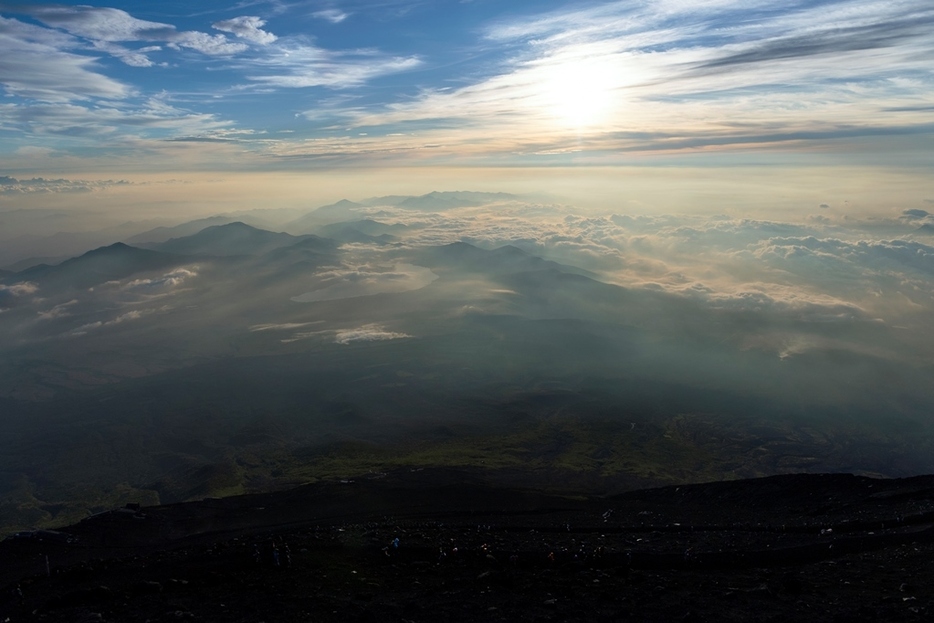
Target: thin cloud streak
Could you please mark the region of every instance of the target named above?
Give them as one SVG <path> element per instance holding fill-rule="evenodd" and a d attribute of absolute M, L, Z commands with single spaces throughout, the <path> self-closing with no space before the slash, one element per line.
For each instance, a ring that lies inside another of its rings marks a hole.
<path fill-rule="evenodd" d="M 226 35 L 179 29 L 171 24 L 138 19 L 122 9 L 59 5 L 0 5 L 0 9 L 28 14 L 47 28 L 0 16 L 0 83 L 14 99 L 0 106 L 0 130 L 48 142 L 51 136 L 71 141 L 69 147 L 93 146 L 111 153 L 126 153 L 126 146 L 165 139 L 210 140 L 236 123 L 216 114 L 178 107 L 171 102 L 181 97 L 192 100 L 193 108 L 203 107 L 205 94 L 197 99 L 167 90 L 147 95 L 141 89 L 105 76 L 107 68 L 97 56 L 102 52 L 131 67 L 151 71 L 168 65 L 154 59 L 188 49 L 217 59 L 242 75 L 242 83 L 214 96 L 235 99 L 240 91 L 323 87 L 331 89 L 354 89 L 377 77 L 412 69 L 422 62 L 415 56 L 386 55 L 374 49 L 328 50 L 294 36 L 283 39 L 265 29 L 266 21 L 256 16 L 240 16 L 213 22 L 212 27 L 235 37 L 242 42 L 231 41 Z M 244 144 L 253 144 L 255 149 L 264 150 L 269 141 L 256 138 L 257 131 L 245 127 L 239 132 Z M 164 149 L 150 143 L 149 148 L 158 151 Z M 44 149 L 33 143 L 31 149 Z"/>
<path fill-rule="evenodd" d="M 0 12 L 28 16 L 43 26 L 0 16 L 0 83 L 11 98 L 0 107 L 0 131 L 15 139 L 14 148 L 59 149 L 72 154 L 128 154 L 133 144 L 141 161 L 170 147 L 156 143 L 231 141 L 233 131 L 243 167 L 263 162 L 272 167 L 300 158 L 367 165 L 390 157 L 412 162 L 524 164 L 628 162 L 634 153 L 688 154 L 700 151 L 779 150 L 852 156 L 854 142 L 886 136 L 889 151 L 918 152 L 917 142 L 933 134 L 929 113 L 934 104 L 934 80 L 929 61 L 934 49 L 934 8 L 920 0 L 840 0 L 776 5 L 764 2 L 666 0 L 662 2 L 610 2 L 503 18 L 493 13 L 457 45 L 464 57 L 484 60 L 450 64 L 437 51 L 387 34 L 369 39 L 332 37 L 368 20 L 401 20 L 430 11 L 420 2 L 306 6 L 241 4 L 226 16 L 213 12 L 210 20 L 146 20 L 120 8 L 54 5 L 0 5 Z M 206 86 L 176 87 L 170 77 L 200 71 Z M 308 34 L 286 20 L 302 19 Z M 860 150 L 860 157 L 873 159 L 873 152 Z M 112 73 L 115 59 L 123 71 Z"/>
<path fill-rule="evenodd" d="M 312 16 L 329 22 L 333 24 L 339 24 L 349 17 L 349 14 L 337 9 L 324 9 L 312 13 Z"/>
<path fill-rule="evenodd" d="M 458 148 L 485 142 L 493 152 L 514 151 L 565 152 L 570 138 L 581 152 L 675 149 L 812 140 L 819 138 L 931 132 L 918 97 L 930 100 L 931 78 L 925 59 L 934 48 L 934 39 L 925 26 L 934 19 L 934 11 L 917 2 L 867 4 L 856 11 L 856 2 L 833 8 L 815 7 L 775 17 L 766 15 L 752 27 L 741 23 L 722 34 L 717 30 L 723 12 L 738 13 L 737 4 L 717 2 L 688 6 L 670 2 L 658 14 L 632 9 L 631 3 L 619 3 L 494 26 L 486 36 L 513 44 L 517 52 L 501 73 L 470 85 L 452 90 L 426 89 L 409 101 L 391 104 L 382 109 L 349 110 L 344 114 L 350 124 L 367 128 L 387 128 L 414 122 L 439 129 L 421 131 L 421 136 Z M 581 87 L 607 99 L 609 112 L 593 127 L 567 127 L 552 93 Z M 915 103 L 898 114 L 879 115 L 880 109 L 892 112 L 908 99 Z M 899 75 L 912 75 L 915 83 L 893 84 L 896 67 Z M 597 87 L 581 84 L 580 73 L 590 72 Z M 794 34 L 805 23 L 810 24 L 805 34 Z M 619 140 L 636 133 L 644 140 Z M 755 13 L 756 8 L 744 5 L 743 10 Z M 440 126 L 457 128 L 446 132 Z"/>
<path fill-rule="evenodd" d="M 0 16 L 0 49 L 3 53 L 0 57 L 0 81 L 9 93 L 16 96 L 49 102 L 63 102 L 96 98 L 110 100 L 117 100 L 127 98 L 133 91 L 130 87 L 98 73 L 95 59 L 67 52 L 68 42 L 37 27 Z"/>
<path fill-rule="evenodd" d="M 273 49 L 266 55 L 248 62 L 247 66 L 251 68 L 247 79 L 260 84 L 285 88 L 304 88 L 322 86 L 339 89 L 361 86 L 375 77 L 416 68 L 422 62 L 416 57 L 387 57 L 373 50 L 365 50 L 349 52 L 334 52 L 298 42 L 287 42 Z M 253 68 L 267 68 L 271 73 L 263 74 L 253 73 Z"/>
<path fill-rule="evenodd" d="M 230 42 L 225 35 L 216 35 L 195 31 L 178 31 L 173 25 L 137 19 L 121 9 L 84 6 L 73 7 L 59 6 L 37 6 L 28 11 L 33 17 L 52 27 L 59 28 L 94 43 L 135 42 L 162 42 L 175 49 L 188 48 L 207 55 L 230 55 L 247 50 L 246 44 Z M 232 31 L 237 29 L 230 19 Z M 243 32 L 243 24 L 238 27 Z"/>

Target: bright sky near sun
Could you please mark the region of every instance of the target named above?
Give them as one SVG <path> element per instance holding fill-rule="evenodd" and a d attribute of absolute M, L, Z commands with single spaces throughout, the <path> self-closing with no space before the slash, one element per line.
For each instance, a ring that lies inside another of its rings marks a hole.
<path fill-rule="evenodd" d="M 756 196 L 812 207 L 827 200 L 852 202 L 858 191 L 884 197 L 874 207 L 930 201 L 934 154 L 934 4 L 929 0 L 629 0 L 618 2 L 561 2 L 554 0 L 246 0 L 239 2 L 114 2 L 99 4 L 0 3 L 0 172 L 12 185 L 31 178 L 163 180 L 222 174 L 223 188 L 202 187 L 218 201 L 248 201 L 241 188 L 261 186 L 243 176 L 235 190 L 230 175 L 263 174 L 263 196 L 283 198 L 291 181 L 271 181 L 270 173 L 303 174 L 294 194 L 313 201 L 383 192 L 421 193 L 440 188 L 562 192 L 559 182 L 575 189 L 573 201 L 618 197 L 624 187 L 636 203 L 662 209 L 754 203 Z M 680 175 L 622 173 L 628 167 L 677 167 Z M 782 190 L 767 196 L 758 182 L 771 177 Z M 517 171 L 510 184 L 493 171 Z M 23 188 L 10 186 L 6 206 L 12 195 L 23 196 Z M 311 200 L 306 192 L 311 179 L 319 193 Z M 797 171 L 778 179 L 775 167 Z M 704 195 L 716 177 L 721 187 Z M 347 175 L 368 170 L 366 180 Z"/>
<path fill-rule="evenodd" d="M 641 158 L 715 152 L 744 160 L 744 153 L 833 155 L 847 162 L 930 167 L 934 129 L 934 5 L 928 0 L 810 0 L 783 2 L 752 0 L 628 0 L 621 2 L 558 2 L 551 0 L 381 0 L 194 2 L 171 0 L 147 3 L 116 1 L 101 5 L 0 2 L 0 166 L 10 172 L 67 170 L 70 166 L 135 167 L 138 171 L 260 169 L 400 164 L 501 165 L 633 164 Z"/>

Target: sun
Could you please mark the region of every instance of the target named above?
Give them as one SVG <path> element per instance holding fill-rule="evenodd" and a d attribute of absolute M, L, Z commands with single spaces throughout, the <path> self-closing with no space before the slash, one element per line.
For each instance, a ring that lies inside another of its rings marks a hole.
<path fill-rule="evenodd" d="M 579 130 L 591 129 L 605 125 L 610 120 L 616 103 L 618 79 L 618 68 L 604 59 L 591 60 L 587 59 L 580 59 L 554 65 L 543 69 L 542 85 L 544 104 L 547 113 L 558 125 Z"/>

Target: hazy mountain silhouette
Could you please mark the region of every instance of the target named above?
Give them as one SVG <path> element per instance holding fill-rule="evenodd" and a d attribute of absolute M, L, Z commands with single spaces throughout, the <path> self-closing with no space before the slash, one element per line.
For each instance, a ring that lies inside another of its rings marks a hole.
<path fill-rule="evenodd" d="M 319 228 L 318 233 L 323 236 L 327 237 L 334 238 L 336 234 L 348 228 L 352 229 L 363 234 L 376 237 L 384 235 L 393 235 L 401 233 L 409 229 L 408 225 L 400 224 L 388 224 L 372 219 L 361 219 L 363 220 L 336 223 L 330 224 Z"/>
<path fill-rule="evenodd" d="M 199 219 L 169 227 L 157 227 L 133 236 L 125 240 L 128 244 L 159 243 L 164 242 L 174 238 L 178 238 L 193 235 L 208 227 L 229 224 L 238 220 L 227 216 L 213 216 L 207 218 Z"/>
<path fill-rule="evenodd" d="M 278 269 L 286 272 L 285 276 L 291 275 L 296 269 L 307 270 L 315 268 L 326 263 L 333 263 L 338 254 L 339 242 L 328 238 L 324 238 L 312 235 L 308 235 L 294 244 L 274 249 L 264 254 L 260 259 L 261 264 L 265 266 L 274 266 Z M 291 266 L 291 271 L 285 268 Z"/>
<path fill-rule="evenodd" d="M 63 256 L 54 256 L 32 257 L 17 261 L 6 266 L 5 268 L 7 273 L 16 273 L 43 264 L 50 265 L 50 266 L 59 264 L 64 261 L 72 258 L 72 255 L 65 255 Z"/>
<path fill-rule="evenodd" d="M 411 197 L 399 203 L 398 207 L 416 210 L 438 211 L 483 205 L 496 201 L 505 201 L 517 199 L 515 195 L 504 193 L 491 193 L 460 191 L 445 192 L 434 191 L 418 197 Z"/>
<path fill-rule="evenodd" d="M 361 200 L 361 204 L 368 206 L 395 206 L 408 199 L 413 197 L 410 195 L 385 195 L 387 196 L 374 197 Z"/>
<path fill-rule="evenodd" d="M 124 227 L 91 231 L 61 232 L 46 236 L 28 234 L 5 240 L 0 243 L 0 265 L 16 272 L 15 265 L 20 270 L 43 263 L 52 264 L 77 256 L 89 250 L 112 244 L 123 240 L 136 231 L 125 231 Z"/>
<path fill-rule="evenodd" d="M 295 244 L 301 238 L 285 233 L 276 233 L 255 228 L 239 221 L 223 225 L 208 227 L 193 235 L 171 239 L 165 242 L 146 246 L 164 252 L 182 254 L 208 256 L 227 256 L 260 255 L 275 249 Z"/>
<path fill-rule="evenodd" d="M 485 471 L 505 483 L 558 484 L 580 492 L 614 483 L 677 483 L 788 471 L 848 470 L 885 476 L 930 472 L 934 434 L 929 426 L 931 368 L 886 358 L 893 328 L 847 309 L 843 317 L 817 322 L 766 297 L 738 301 L 684 288 L 645 287 L 540 237 L 542 245 L 479 247 L 464 241 L 438 246 L 438 240 L 478 239 L 473 225 L 461 232 L 441 215 L 416 212 L 512 197 L 486 193 L 431 193 L 410 199 L 411 211 L 362 216 L 361 204 L 345 200 L 320 209 L 336 223 L 306 214 L 317 235 L 278 233 L 240 222 L 214 225 L 141 248 L 117 243 L 62 262 L 0 275 L 3 283 L 34 282 L 0 291 L 0 412 L 7 422 L 0 462 L 0 529 L 60 525 L 125 502 L 170 502 L 276 489 L 310 479 L 355 478 L 392 465 L 419 470 L 447 465 Z M 789 336 L 812 347 L 780 351 L 768 341 Z M 180 233 L 212 219 L 146 232 L 149 237 Z M 490 239 L 529 241 L 528 229 Z M 475 222 L 483 215 L 469 209 L 463 220 Z M 847 351 L 849 344 L 880 347 Z"/>
<path fill-rule="evenodd" d="M 12 275 L 8 279 L 15 281 L 28 281 L 37 283 L 46 288 L 70 287 L 75 288 L 86 288 L 109 281 L 122 279 L 139 272 L 165 269 L 185 262 L 187 258 L 172 254 L 130 246 L 123 243 L 116 243 L 109 246 L 99 248 L 53 266 L 41 264 Z"/>
<path fill-rule="evenodd" d="M 323 224 L 352 220 L 356 209 L 366 207 L 363 205 L 343 198 L 338 202 L 320 207 L 284 225 L 284 229 L 297 232 L 307 232 L 315 229 Z"/>
<path fill-rule="evenodd" d="M 465 272 L 483 273 L 490 275 L 548 270 L 553 270 L 567 273 L 591 276 L 590 272 L 573 266 L 565 265 L 530 254 L 512 245 L 508 245 L 492 250 L 486 250 L 461 241 L 447 245 L 423 249 L 417 256 L 419 262 L 435 271 L 458 273 Z"/>
<path fill-rule="evenodd" d="M 323 236 L 344 242 L 387 244 L 398 239 L 391 232 L 401 232 L 407 230 L 407 226 L 401 224 L 389 225 L 370 219 L 365 219 L 359 221 L 343 222 L 330 224 L 319 228 L 317 232 Z"/>

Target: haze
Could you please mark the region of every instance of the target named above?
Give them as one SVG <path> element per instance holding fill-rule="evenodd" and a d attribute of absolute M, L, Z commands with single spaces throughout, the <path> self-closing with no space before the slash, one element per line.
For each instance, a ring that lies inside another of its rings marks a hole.
<path fill-rule="evenodd" d="M 192 5 L 0 3 L 0 407 L 3 411 L 0 529 L 57 524 L 124 501 L 163 502 L 260 490 L 390 468 L 456 464 L 563 489 L 617 490 L 631 486 L 802 471 L 845 471 L 892 476 L 930 472 L 934 389 L 934 71 L 934 8 L 920 1 L 706 2 L 339 1 Z"/>

